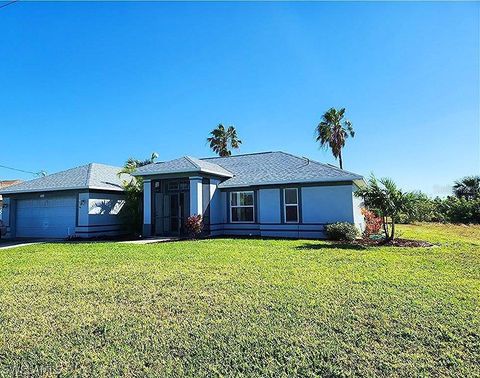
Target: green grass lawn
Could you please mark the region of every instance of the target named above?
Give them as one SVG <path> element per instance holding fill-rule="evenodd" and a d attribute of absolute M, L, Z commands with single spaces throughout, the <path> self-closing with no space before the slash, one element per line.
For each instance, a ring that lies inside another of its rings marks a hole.
<path fill-rule="evenodd" d="M 131 245 L 111 243 L 45 244 L 0 251 L 0 375 L 69 376 L 279 376 L 480 376 L 480 227 L 418 225 L 400 227 L 402 237 L 428 240 L 440 244 L 432 248 L 353 248 L 316 241 L 256 240 L 224 239 L 144 245 Z"/>

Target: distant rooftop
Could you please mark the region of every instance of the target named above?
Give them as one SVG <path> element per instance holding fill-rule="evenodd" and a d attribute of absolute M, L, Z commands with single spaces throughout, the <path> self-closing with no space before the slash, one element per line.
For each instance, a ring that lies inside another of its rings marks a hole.
<path fill-rule="evenodd" d="M 131 176 L 126 174 L 119 178 L 118 173 L 123 168 L 96 163 L 89 164 L 52 174 L 39 178 L 17 184 L 4 189 L 0 189 L 0 194 L 8 194 L 28 192 L 39 192 L 65 190 L 86 189 L 111 190 L 116 191 L 123 191 L 122 180 L 128 180 Z"/>
<path fill-rule="evenodd" d="M 0 182 L 0 189 L 4 188 L 21 183 L 23 181 L 21 180 L 3 180 L 1 181 Z"/>

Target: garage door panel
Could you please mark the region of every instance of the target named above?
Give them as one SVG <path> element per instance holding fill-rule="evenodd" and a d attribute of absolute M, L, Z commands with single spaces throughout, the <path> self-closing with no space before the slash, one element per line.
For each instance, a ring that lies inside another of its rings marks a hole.
<path fill-rule="evenodd" d="M 66 237 L 74 233 L 75 229 L 76 207 L 76 198 L 72 196 L 70 197 L 54 197 L 46 199 L 26 199 L 17 201 L 16 228 L 16 237 L 47 237 L 61 238 Z"/>

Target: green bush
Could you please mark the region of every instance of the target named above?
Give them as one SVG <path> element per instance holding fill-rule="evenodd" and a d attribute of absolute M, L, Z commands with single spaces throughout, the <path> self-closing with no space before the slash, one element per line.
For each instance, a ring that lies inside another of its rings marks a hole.
<path fill-rule="evenodd" d="M 443 199 L 439 198 L 432 199 L 422 193 L 408 193 L 409 203 L 407 209 L 397 215 L 396 220 L 399 223 L 428 222 L 457 223 L 480 223 L 480 199 L 471 199 L 459 198 L 452 196 Z"/>
<path fill-rule="evenodd" d="M 329 239 L 334 240 L 342 240 L 353 241 L 359 235 L 359 231 L 355 225 L 351 223 L 345 222 L 337 222 L 339 223 L 330 224 L 326 226 L 326 233 Z"/>

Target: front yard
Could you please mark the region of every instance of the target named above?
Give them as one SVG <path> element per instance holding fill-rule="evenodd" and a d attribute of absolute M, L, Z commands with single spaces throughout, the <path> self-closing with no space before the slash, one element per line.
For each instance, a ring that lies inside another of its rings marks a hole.
<path fill-rule="evenodd" d="M 480 376 L 480 227 L 421 225 L 401 227 L 402 237 L 424 239 L 441 245 L 433 248 L 368 248 L 333 245 L 328 242 L 224 239 L 143 245 L 109 243 L 45 244 L 0 251 L 0 376 L 23 375 L 156 376 L 366 376 L 371 375 L 416 376 Z"/>

